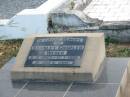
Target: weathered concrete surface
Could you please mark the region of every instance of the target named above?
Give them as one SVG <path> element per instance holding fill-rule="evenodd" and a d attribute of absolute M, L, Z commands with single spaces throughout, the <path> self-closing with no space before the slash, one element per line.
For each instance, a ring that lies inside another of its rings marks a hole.
<path fill-rule="evenodd" d="M 97 18 L 104 21 L 129 21 L 130 19 L 130 0 L 110 0 L 112 1 L 108 0 L 93 0 L 86 8 L 84 11 L 84 13 L 88 15 L 89 17 L 93 18 Z"/>
<path fill-rule="evenodd" d="M 60 12 L 62 12 L 61 10 L 65 10 L 67 6 L 64 7 L 60 10 L 59 15 L 58 14 L 52 15 L 52 25 L 48 27 L 48 31 L 53 33 L 60 32 L 70 32 L 79 31 L 83 32 L 88 31 L 92 33 L 92 31 L 99 32 L 104 32 L 105 36 L 120 42 L 130 42 L 130 10 L 130 1 L 128 0 L 112 0 L 111 2 L 108 0 L 93 0 L 87 7 L 84 3 L 79 3 L 80 8 L 75 9 L 80 12 L 78 12 L 74 11 L 73 7 L 70 12 L 69 10 L 70 14 L 66 12 L 61 14 Z"/>
<path fill-rule="evenodd" d="M 81 32 L 86 33 L 96 33 L 96 32 L 100 33 L 104 33 L 105 37 L 105 38 L 109 38 L 108 37 L 113 40 L 121 42 L 130 42 L 130 29 L 101 29 L 100 30 L 98 26 L 92 27 L 87 28 L 89 27 L 67 27 L 55 25 L 54 27 L 53 25 L 54 28 L 48 30 L 52 33 L 61 33 L 68 32 L 69 33 L 76 32 L 80 33 L 78 32 L 83 33 Z M 110 26 L 106 27 L 108 28 Z M 112 27 L 115 28 L 117 27 Z"/>
<path fill-rule="evenodd" d="M 59 32 L 63 32 L 84 31 L 95 31 L 100 32 L 100 31 L 105 33 L 106 37 L 109 36 L 110 38 L 118 40 L 122 42 L 129 42 L 130 40 L 130 30 L 129 32 L 130 26 L 130 0 L 111 0 L 111 2 L 108 0 L 84 0 L 81 2 L 82 0 L 76 0 L 73 4 L 70 0 L 70 2 L 61 4 L 57 9 L 54 3 L 49 3 L 48 7 L 44 5 L 44 4 L 37 8 L 36 7 L 37 11 L 35 9 L 33 10 L 30 9 L 22 11 L 24 13 L 22 14 L 18 14 L 13 18 L 10 21 L 9 25 L 5 26 L 0 26 L 0 31 L 1 35 L 0 37 L 4 37 L 4 39 L 24 38 L 28 35 L 32 33 L 38 33 Z M 1 17 L 0 18 L 5 18 L 5 17 L 9 18 L 11 15 L 11 17 L 17 12 L 18 12 L 24 8 L 31 8 L 39 6 L 40 4 L 44 2 L 44 0 L 33 1 L 31 0 L 21 0 L 23 1 L 15 0 L 5 0 L 0 2 L 0 13 L 2 13 Z M 59 15 L 55 16 L 57 14 L 52 15 L 52 19 L 50 24 L 50 17 L 43 15 L 44 11 L 46 14 L 46 10 L 42 7 L 44 7 L 50 11 L 50 8 L 55 7 L 54 9 L 56 8 L 56 10 L 52 10 L 51 9 L 51 14 L 57 10 L 57 11 L 63 11 L 64 9 L 68 10 L 64 16 L 64 12 Z M 59 2 L 55 2 L 57 4 L 62 1 L 61 0 Z M 106 21 L 104 22 L 102 24 L 102 21 Z M 54 2 L 54 0 L 50 1 Z"/>
<path fill-rule="evenodd" d="M 92 0 L 73 0 L 71 1 L 65 2 L 65 4 L 52 11 L 50 14 L 50 18 L 48 19 L 53 23 L 50 25 L 55 25 L 67 27 L 88 27 L 88 28 L 92 26 L 99 26 L 102 22 L 102 21 L 95 18 L 95 19 L 88 16 L 83 11 L 91 1 Z"/>
<path fill-rule="evenodd" d="M 130 21 L 114 21 L 116 22 L 112 21 L 110 22 L 103 22 L 99 27 L 99 29 L 104 30 L 122 30 L 125 29 L 123 30 L 130 29 Z"/>
<path fill-rule="evenodd" d="M 24 38 L 34 33 L 40 34 L 44 33 L 48 33 L 48 29 L 47 31 L 48 25 L 48 15 L 50 12 L 51 11 L 57 8 L 63 4 L 63 3 L 67 1 L 68 0 L 59 0 L 57 3 L 57 0 L 49 0 L 47 1 L 40 6 L 34 9 L 26 9 L 18 13 L 13 17 L 9 20 L 7 24 L 0 26 L 0 39 L 13 39 Z"/>
<path fill-rule="evenodd" d="M 93 19 L 87 16 L 82 12 L 77 10 L 63 10 L 65 11 L 55 12 L 57 13 L 52 13 L 50 14 L 50 18 L 52 22 L 52 26 L 54 24 L 55 26 L 55 24 L 60 26 L 73 27 L 85 27 L 98 26 L 103 22 L 97 19 Z"/>

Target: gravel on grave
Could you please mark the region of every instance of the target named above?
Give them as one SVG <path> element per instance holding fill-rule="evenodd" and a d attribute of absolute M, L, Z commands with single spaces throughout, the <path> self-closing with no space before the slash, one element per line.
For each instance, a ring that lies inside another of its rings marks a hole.
<path fill-rule="evenodd" d="M 39 6 L 45 2 L 46 1 L 48 0 L 0 0 L 0 19 L 8 19 L 12 17 L 16 14 L 24 9 L 28 9 L 35 8 Z"/>

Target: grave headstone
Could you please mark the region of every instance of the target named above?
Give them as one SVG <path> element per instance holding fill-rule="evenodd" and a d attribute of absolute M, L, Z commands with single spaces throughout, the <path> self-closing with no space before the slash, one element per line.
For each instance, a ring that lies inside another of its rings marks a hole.
<path fill-rule="evenodd" d="M 48 81 L 95 81 L 97 78 L 100 72 L 102 65 L 103 60 L 104 62 L 105 55 L 105 51 L 104 34 L 100 33 L 65 33 L 61 34 L 52 34 L 34 35 L 29 37 L 24 40 L 21 47 L 16 59 L 16 63 L 13 68 L 12 73 L 11 72 L 13 81 L 14 80 L 29 79 L 34 79 L 34 80 L 38 79 Z"/>

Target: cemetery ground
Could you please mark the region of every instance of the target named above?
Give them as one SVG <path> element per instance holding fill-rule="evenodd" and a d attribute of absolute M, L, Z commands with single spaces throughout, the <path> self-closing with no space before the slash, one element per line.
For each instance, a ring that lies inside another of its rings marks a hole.
<path fill-rule="evenodd" d="M 21 39 L 17 40 L 1 40 L 0 43 L 0 67 L 2 67 L 11 57 L 16 56 L 18 52 L 23 40 Z M 107 57 L 130 57 L 130 43 L 123 43 L 112 40 L 109 38 L 108 37 L 105 41 L 106 45 L 106 53 Z"/>

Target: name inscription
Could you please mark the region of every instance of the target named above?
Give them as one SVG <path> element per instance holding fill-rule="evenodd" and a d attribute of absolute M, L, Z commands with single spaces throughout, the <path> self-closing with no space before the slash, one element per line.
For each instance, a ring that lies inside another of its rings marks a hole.
<path fill-rule="evenodd" d="M 43 37 L 36 37 L 33 43 L 30 51 L 26 61 L 25 63 L 25 67 L 80 67 L 82 55 L 85 48 L 86 41 L 86 37 Z"/>

